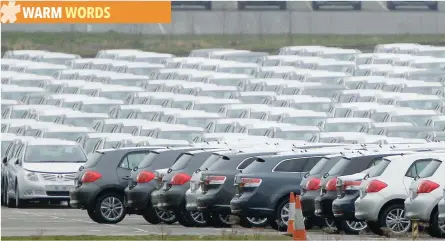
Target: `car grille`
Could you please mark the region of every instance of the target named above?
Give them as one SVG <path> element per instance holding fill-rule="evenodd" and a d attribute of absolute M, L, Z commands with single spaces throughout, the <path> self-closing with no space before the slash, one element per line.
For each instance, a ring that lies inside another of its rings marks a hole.
<path fill-rule="evenodd" d="M 41 176 L 43 180 L 48 181 L 73 181 L 75 178 L 75 174 L 63 174 L 45 173 L 41 173 L 40 176 Z"/>

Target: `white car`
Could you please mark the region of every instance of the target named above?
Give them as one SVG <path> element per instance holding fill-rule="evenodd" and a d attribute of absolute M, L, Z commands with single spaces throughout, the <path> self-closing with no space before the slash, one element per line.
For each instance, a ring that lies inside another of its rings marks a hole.
<path fill-rule="evenodd" d="M 355 203 L 355 216 L 358 220 L 362 220 L 366 221 L 369 229 L 376 234 L 383 235 L 383 227 L 388 228 L 392 233 L 399 234 L 407 232 L 411 226 L 411 221 L 405 217 L 404 202 L 408 196 L 409 186 L 414 179 L 426 165 L 430 162 L 429 158 L 439 156 L 436 154 L 432 154 L 427 152 L 423 152 L 418 154 L 393 156 L 385 158 L 371 170 L 360 186 L 360 196 Z"/>
<path fill-rule="evenodd" d="M 439 222 L 438 217 L 438 210 L 437 206 L 440 200 L 443 199 L 443 188 L 445 185 L 445 176 L 443 175 L 445 172 L 445 157 L 443 153 L 433 156 L 429 156 L 432 160 L 410 185 L 409 196 L 405 201 L 405 207 L 406 217 L 412 220 L 416 219 L 422 222 L 428 222 L 429 224 L 427 231 L 431 236 L 440 238 L 441 237 L 445 237 L 445 222 Z"/>

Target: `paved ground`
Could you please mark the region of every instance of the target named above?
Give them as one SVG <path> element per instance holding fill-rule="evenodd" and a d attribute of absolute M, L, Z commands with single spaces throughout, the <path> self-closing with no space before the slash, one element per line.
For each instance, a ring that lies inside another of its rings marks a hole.
<path fill-rule="evenodd" d="M 21 209 L 12 209 L 1 207 L 1 236 L 30 236 L 63 235 L 134 235 L 155 234 L 190 235 L 219 235 L 223 233 L 224 229 L 210 228 L 186 228 L 178 224 L 172 225 L 150 225 L 141 217 L 136 215 L 128 216 L 120 223 L 115 225 L 103 224 L 98 224 L 90 220 L 85 211 L 74 209 L 69 209 L 62 207 L 33 207 Z M 309 236 L 311 240 L 344 240 L 346 239 L 353 240 L 358 238 L 353 236 L 326 235 L 319 231 L 309 232 Z M 364 238 L 374 240 L 379 239 L 374 236 L 361 236 L 362 240 Z M 251 233 L 252 231 L 245 229 L 239 232 Z M 265 232 L 276 233 L 272 230 Z M 225 229 L 230 232 L 232 229 Z"/>

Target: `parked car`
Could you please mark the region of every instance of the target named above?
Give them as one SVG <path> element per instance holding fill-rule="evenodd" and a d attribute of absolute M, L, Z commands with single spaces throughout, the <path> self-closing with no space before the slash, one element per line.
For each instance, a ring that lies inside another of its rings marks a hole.
<path fill-rule="evenodd" d="M 167 223 L 169 222 L 173 223 L 177 221 L 174 215 L 158 210 L 152 206 L 151 197 L 151 193 L 156 187 L 156 175 L 155 171 L 159 169 L 164 169 L 172 166 L 178 159 L 183 152 L 204 149 L 201 147 L 192 147 L 184 147 L 168 148 L 151 150 L 149 154 L 131 171 L 130 178 L 128 185 L 125 190 L 127 201 L 127 209 L 128 213 L 142 215 L 146 221 L 153 224 L 157 224 L 162 221 Z"/>
<path fill-rule="evenodd" d="M 405 201 L 405 207 L 406 217 L 412 220 L 418 220 L 421 222 L 425 222 L 429 223 L 429 227 L 426 231 L 433 237 L 441 238 L 445 237 L 445 222 L 439 222 L 439 213 L 437 205 L 442 198 L 443 200 L 443 188 L 445 185 L 445 167 L 444 160 L 445 162 L 444 153 L 434 155 L 430 154 L 427 156 L 432 160 L 415 178 L 415 179 L 411 184 L 409 188 L 409 196 Z"/>
<path fill-rule="evenodd" d="M 279 230 L 287 228 L 287 222 L 289 218 L 289 198 L 290 191 L 300 195 L 300 183 L 303 175 L 314 167 L 320 160 L 323 156 L 338 151 L 335 149 L 330 149 L 326 149 L 301 150 L 293 152 L 286 152 L 275 155 L 260 156 L 240 173 L 235 176 L 234 184 L 236 188 L 235 194 L 230 202 L 230 206 L 232 214 L 242 217 L 254 217 L 252 218 L 244 218 L 248 220 L 247 226 L 267 226 L 269 223 L 274 229 Z"/>
<path fill-rule="evenodd" d="M 57 202 L 69 200 L 69 191 L 73 186 L 73 181 L 75 172 L 81 165 L 87 161 L 86 155 L 80 146 L 76 142 L 57 139 L 41 138 L 32 138 L 28 139 L 19 139 L 14 142 L 13 152 L 10 156 L 3 159 L 3 164 L 5 168 L 3 181 L 5 181 L 3 194 L 6 195 L 5 200 L 7 207 L 13 207 L 20 208 L 26 205 L 28 201 L 46 201 Z"/>
<path fill-rule="evenodd" d="M 428 165 L 431 160 L 429 157 L 433 155 L 423 151 L 422 153 L 409 155 L 399 155 L 383 158 L 365 177 L 360 186 L 360 196 L 355 202 L 355 217 L 360 220 L 366 221 L 369 230 L 378 235 L 383 235 L 383 228 L 388 228 L 389 231 L 395 234 L 402 234 L 407 232 L 411 227 L 411 220 L 405 217 L 404 202 L 408 195 L 408 190 L 409 186 L 416 176 Z"/>
<path fill-rule="evenodd" d="M 443 190 L 443 199 L 439 202 L 438 206 L 439 216 L 439 221 L 442 225 L 445 221 L 445 187 Z"/>
<path fill-rule="evenodd" d="M 160 146 L 146 146 L 142 147 L 128 147 L 117 149 L 106 149 L 98 150 L 88 156 L 88 161 L 79 168 L 74 178 L 74 188 L 69 192 L 70 200 L 70 205 L 75 208 L 87 210 L 89 217 L 94 221 L 98 223 L 109 223 L 113 224 L 118 223 L 124 219 L 126 214 L 125 201 L 125 195 L 124 191 L 128 184 L 128 180 L 132 169 L 139 165 L 139 164 L 152 149 L 164 148 Z"/>
<path fill-rule="evenodd" d="M 195 181 L 193 176 L 190 184 L 190 188 L 186 193 L 186 206 L 187 210 L 202 212 L 211 224 L 217 227 L 227 227 L 234 223 L 231 220 L 230 201 L 235 193 L 235 189 L 233 185 L 234 176 L 255 160 L 255 156 L 275 154 L 274 146 L 267 148 L 253 148 L 249 150 L 235 151 L 225 151 L 218 153 L 214 153 L 211 158 L 217 160 L 206 170 L 194 173 L 199 179 Z"/>
<path fill-rule="evenodd" d="M 366 228 L 366 223 L 356 220 L 354 216 L 354 201 L 358 198 L 359 194 L 357 187 L 368 171 L 385 157 L 395 155 L 399 155 L 404 152 L 390 151 L 380 151 L 378 152 L 360 152 L 347 155 L 343 158 L 330 170 L 322 177 L 320 196 L 315 199 L 316 213 L 323 217 L 334 221 L 332 228 L 343 231 L 348 234 L 358 234 Z M 318 206 L 320 209 L 316 210 Z"/>
<path fill-rule="evenodd" d="M 194 215 L 193 211 L 186 211 L 185 194 L 190 187 L 190 181 L 192 173 L 202 166 L 210 164 L 205 162 L 207 159 L 213 152 L 223 150 L 221 149 L 208 149 L 206 150 L 201 150 L 184 152 L 172 166 L 168 169 L 167 173 L 162 178 L 162 186 L 159 187 L 151 193 L 152 206 L 163 211 L 170 211 L 174 213 L 178 222 L 182 225 L 187 227 L 197 225 L 193 221 L 191 215 Z"/>

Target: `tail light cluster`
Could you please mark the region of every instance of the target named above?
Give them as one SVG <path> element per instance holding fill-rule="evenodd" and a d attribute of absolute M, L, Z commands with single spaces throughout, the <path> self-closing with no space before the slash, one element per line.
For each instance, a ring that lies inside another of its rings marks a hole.
<path fill-rule="evenodd" d="M 205 176 L 204 183 L 206 185 L 220 185 L 224 184 L 225 180 L 226 180 L 226 176 L 207 176 L 206 178 Z"/>
<path fill-rule="evenodd" d="M 180 173 L 173 176 L 170 182 L 171 185 L 182 185 L 190 181 L 191 177 L 191 176 L 185 173 Z"/>
<path fill-rule="evenodd" d="M 337 185 L 336 183 L 337 189 L 337 196 L 340 198 L 344 197 L 346 189 L 347 190 L 359 190 L 359 186 L 361 185 L 361 180 L 346 180 L 344 181 L 340 179 L 337 179 Z"/>
<path fill-rule="evenodd" d="M 84 183 L 92 183 L 96 181 L 102 177 L 102 174 L 98 173 L 100 172 L 92 171 L 87 171 L 82 175 L 81 182 Z"/>
<path fill-rule="evenodd" d="M 423 193 L 429 193 L 436 189 L 440 187 L 440 185 L 432 181 L 426 180 L 424 181 L 422 181 L 418 187 L 417 192 L 418 194 Z"/>
<path fill-rule="evenodd" d="M 326 190 L 329 191 L 336 191 L 337 178 L 333 178 L 329 180 L 326 185 Z"/>
<path fill-rule="evenodd" d="M 139 183 L 147 183 L 155 179 L 156 175 L 154 173 L 146 171 L 141 171 L 137 176 L 136 178 L 136 182 Z"/>
<path fill-rule="evenodd" d="M 306 189 L 312 191 L 314 191 L 319 190 L 321 181 L 321 179 L 317 178 L 313 178 L 309 180 L 306 185 Z"/>
<path fill-rule="evenodd" d="M 372 180 L 368 185 L 366 191 L 368 193 L 375 193 L 380 192 L 380 191 L 388 186 L 387 184 L 381 181 L 377 180 Z"/>
<path fill-rule="evenodd" d="M 262 179 L 258 178 L 241 178 L 240 181 L 239 186 L 242 187 L 257 187 L 261 185 Z"/>

